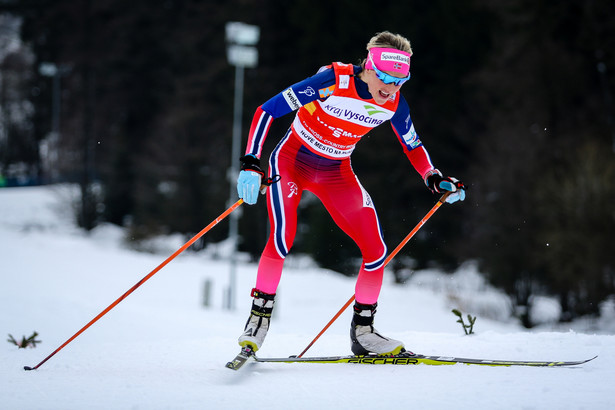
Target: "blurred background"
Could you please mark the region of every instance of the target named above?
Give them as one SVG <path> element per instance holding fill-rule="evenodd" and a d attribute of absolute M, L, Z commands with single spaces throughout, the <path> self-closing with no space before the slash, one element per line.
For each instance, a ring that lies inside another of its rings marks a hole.
<path fill-rule="evenodd" d="M 75 220 L 86 232 L 105 222 L 126 227 L 128 242 L 178 232 L 190 238 L 229 206 L 229 193 L 234 187 L 232 141 L 237 68 L 227 60 L 227 22 L 242 22 L 259 28 L 257 64 L 243 69 L 242 154 L 253 110 L 284 88 L 315 73 L 320 66 L 336 61 L 358 64 L 365 54 L 365 43 L 377 32 L 387 30 L 405 35 L 413 44 L 412 78 L 403 88 L 418 133 L 437 167 L 468 185 L 466 202 L 442 208 L 391 265 L 397 281 L 404 282 L 414 270 L 431 267 L 453 272 L 463 262 L 476 261 L 482 273 L 514 300 L 513 312 L 528 328 L 533 326 L 528 312 L 536 295 L 551 295 L 561 303 L 561 321 L 599 313 L 599 303 L 615 298 L 615 12 L 612 0 L 420 0 L 394 1 L 253 0 L 216 2 L 191 0 L 0 0 L 0 186 L 7 187 L 71 182 L 80 185 L 81 198 L 75 209 Z M 377 206 L 389 250 L 401 241 L 436 201 L 409 163 L 389 125 L 383 125 L 362 139 L 353 156 L 353 167 Z M 360 260 L 358 249 L 333 223 L 320 203 L 306 195 L 301 208 L 298 235 L 293 252 L 310 255 L 320 266 L 355 276 Z M 239 250 L 257 259 L 265 243 L 268 226 L 265 203 L 261 200 L 256 206 L 241 208 Z M 262 156 L 267 156 L 293 120 L 291 115 L 274 121 Z M 208 244 L 223 241 L 229 236 L 228 220 L 191 248 L 197 252 Z"/>

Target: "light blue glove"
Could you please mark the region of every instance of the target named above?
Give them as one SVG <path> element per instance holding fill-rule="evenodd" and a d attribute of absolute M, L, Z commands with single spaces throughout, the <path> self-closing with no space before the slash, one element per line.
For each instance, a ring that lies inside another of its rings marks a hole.
<path fill-rule="evenodd" d="M 465 201 L 465 186 L 459 181 L 455 178 L 449 177 L 451 181 L 444 180 L 440 182 L 439 187 L 443 189 L 452 193 L 447 196 L 446 201 L 448 203 L 453 203 L 459 201 Z"/>
<path fill-rule="evenodd" d="M 237 190 L 239 198 L 243 199 L 246 204 L 252 205 L 256 204 L 261 184 L 261 179 L 262 175 L 255 171 L 245 170 L 241 170 L 237 182 Z"/>
<path fill-rule="evenodd" d="M 435 193 L 445 193 L 446 191 L 451 192 L 446 199 L 446 203 L 453 203 L 459 201 L 463 201 L 465 198 L 465 185 L 457 179 L 453 177 L 443 177 L 440 172 L 436 170 L 436 171 L 427 177 L 425 181 L 426 185 Z"/>

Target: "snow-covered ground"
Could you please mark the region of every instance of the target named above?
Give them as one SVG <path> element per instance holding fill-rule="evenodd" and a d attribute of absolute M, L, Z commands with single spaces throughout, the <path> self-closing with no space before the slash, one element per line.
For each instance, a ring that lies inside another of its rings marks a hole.
<path fill-rule="evenodd" d="M 223 367 L 238 351 L 237 339 L 248 315 L 256 266 L 243 262 L 238 265 L 236 309 L 223 309 L 223 294 L 228 285 L 229 267 L 222 245 L 201 253 L 184 252 L 48 361 L 35 371 L 25 372 L 23 366 L 35 366 L 181 246 L 184 241 L 174 236 L 151 242 L 152 254 L 130 250 L 124 243 L 124 233 L 117 227 L 101 226 L 88 236 L 72 226 L 70 198 L 75 194 L 66 186 L 0 189 L 0 331 L 18 338 L 38 332 L 41 343 L 34 349 L 20 349 L 5 341 L 0 349 L 0 409 L 398 409 L 609 409 L 614 407 L 615 343 L 611 304 L 605 304 L 606 317 L 572 330 L 543 328 L 528 333 L 506 317 L 507 298 L 490 288 L 470 264 L 451 277 L 434 272 L 417 272 L 406 286 L 393 285 L 391 272 L 387 272 L 376 321 L 379 331 L 405 341 L 407 348 L 420 353 L 511 360 L 575 360 L 600 356 L 586 365 L 567 368 L 497 368 L 477 366 L 382 366 L 294 364 L 249 364 L 237 373 Z M 280 288 L 271 329 L 260 356 L 287 356 L 300 353 L 352 294 L 355 280 L 315 267 L 303 258 L 289 259 Z M 349 354 L 349 308 L 311 348 L 305 356 Z M 476 315 L 475 335 L 465 336 L 450 308 Z M 543 300 L 541 316 L 555 315 L 553 305 Z M 203 305 L 208 282 L 209 306 Z M 411 254 L 412 241 L 404 251 Z"/>

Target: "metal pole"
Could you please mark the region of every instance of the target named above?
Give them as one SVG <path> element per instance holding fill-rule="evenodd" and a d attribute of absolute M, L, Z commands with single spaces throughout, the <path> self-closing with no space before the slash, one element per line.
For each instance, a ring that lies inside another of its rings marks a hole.
<path fill-rule="evenodd" d="M 60 126 L 60 115 L 61 93 L 61 81 L 62 71 L 59 67 L 56 72 L 53 76 L 52 97 L 52 131 L 54 134 L 54 138 L 58 138 L 59 134 Z"/>
<path fill-rule="evenodd" d="M 234 114 L 233 122 L 230 177 L 230 197 L 232 202 L 237 199 L 237 193 L 235 183 L 239 170 L 239 161 L 241 145 L 242 112 L 243 102 L 244 70 L 243 66 L 237 64 L 235 72 Z M 227 291 L 227 309 L 234 310 L 235 304 L 237 260 L 236 255 L 238 244 L 238 222 L 239 214 L 235 213 L 230 216 L 229 233 L 231 245 L 229 283 Z"/>

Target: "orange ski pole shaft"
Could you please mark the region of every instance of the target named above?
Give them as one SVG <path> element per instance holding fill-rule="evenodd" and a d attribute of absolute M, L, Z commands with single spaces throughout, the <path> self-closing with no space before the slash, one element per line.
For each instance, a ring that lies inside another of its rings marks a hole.
<path fill-rule="evenodd" d="M 423 218 L 419 222 L 391 253 L 385 260 L 384 266 L 386 266 L 418 231 L 440 207 L 445 201 L 450 194 L 450 192 L 446 192 Z M 300 359 L 307 351 L 326 331 L 352 303 L 355 299 L 354 293 L 352 296 L 333 317 L 326 325 L 308 345 L 298 356 Z"/>
<path fill-rule="evenodd" d="M 24 366 L 24 370 L 36 370 L 43 364 L 56 354 L 96 322 L 148 280 L 176 257 L 200 238 L 236 209 L 244 202 L 243 199 L 239 199 L 225 211 L 202 230 L 187 242 L 164 261 L 121 296 L 112 303 L 72 336 L 61 345 L 47 357 L 34 367 Z"/>

